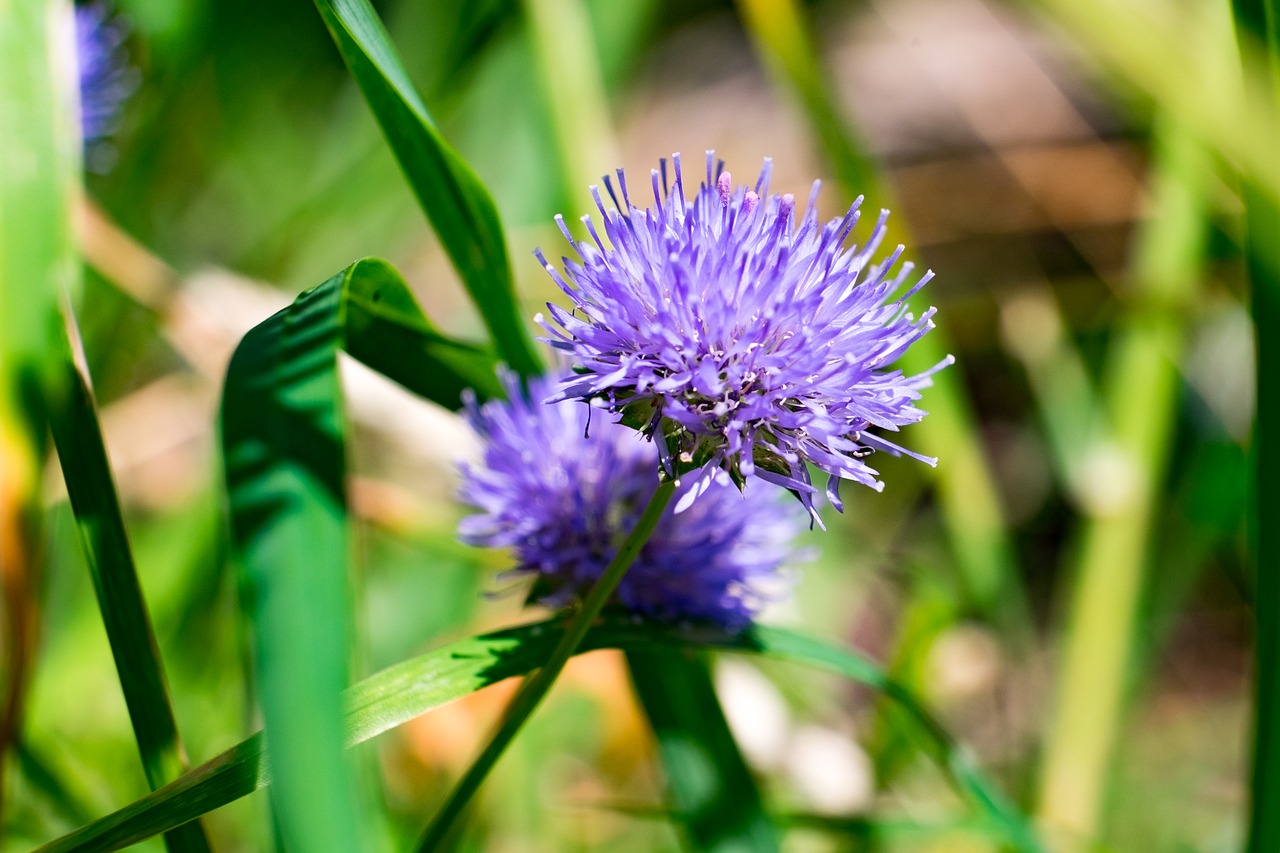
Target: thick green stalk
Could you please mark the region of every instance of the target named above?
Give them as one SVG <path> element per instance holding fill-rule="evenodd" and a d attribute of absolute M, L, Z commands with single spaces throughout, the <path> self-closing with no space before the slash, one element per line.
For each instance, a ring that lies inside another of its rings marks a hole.
<path fill-rule="evenodd" d="M 1253 564 L 1256 575 L 1254 603 L 1256 632 L 1254 744 L 1247 849 L 1250 853 L 1268 853 L 1280 849 L 1280 572 L 1280 533 L 1274 521 L 1280 517 L 1280 397 L 1273 392 L 1280 384 L 1280 240 L 1280 197 L 1263 189 L 1256 174 L 1246 173 L 1241 177 L 1246 213 L 1246 263 L 1251 286 L 1256 353 L 1256 412 L 1253 437 L 1253 503 L 1250 524 Z M 1246 70 L 1267 81 L 1269 116 L 1280 119 L 1280 4 L 1273 0 L 1235 0 L 1233 7 Z M 1250 49 L 1256 39 L 1265 47 L 1265 65 L 1251 60 Z"/>
<path fill-rule="evenodd" d="M 671 499 L 675 489 L 675 481 L 665 479 L 658 487 L 632 532 L 626 538 L 598 581 L 593 586 L 545 665 L 524 682 L 509 706 L 496 733 L 453 790 L 445 804 L 428 826 L 417 848 L 424 853 L 436 850 L 446 841 L 456 820 L 510 743 L 545 696 L 579 646 L 653 531 Z"/>
<path fill-rule="evenodd" d="M 1275 235 L 1280 234 L 1280 205 L 1258 192 L 1246 191 L 1248 230 L 1248 265 L 1252 288 L 1252 303 L 1257 357 L 1256 396 L 1257 406 L 1253 437 L 1253 501 L 1251 527 L 1255 584 L 1255 725 L 1248 851 L 1252 853 L 1268 853 L 1280 849 L 1280 569 L 1280 530 L 1275 521 L 1280 518 L 1280 395 L 1273 393 L 1280 384 L 1280 246 Z"/>
<path fill-rule="evenodd" d="M 1039 784 L 1039 816 L 1069 844 L 1082 844 L 1096 838 L 1107 773 L 1123 718 L 1154 511 L 1165 472 L 1178 401 L 1178 363 L 1185 335 L 1181 314 L 1193 296 L 1203 262 L 1211 161 L 1206 151 L 1167 117 L 1156 129 L 1152 211 L 1139 236 L 1130 276 L 1133 305 L 1118 333 L 1107 366 L 1102 412 L 1106 420 L 1081 447 L 1097 459 L 1084 492 L 1084 523 L 1056 693 Z"/>
<path fill-rule="evenodd" d="M 1023 630 L 1029 623 L 1025 594 L 1017 576 L 1014 551 L 1008 538 L 998 495 L 958 370 L 945 370 L 937 374 L 924 402 L 930 416 L 911 428 L 920 448 L 941 459 L 934 476 L 947 530 L 972 608 Z M 892 190 L 856 129 L 834 102 L 796 0 L 738 0 L 738 8 L 769 74 L 799 102 L 845 197 L 867 195 L 867 210 L 894 206 Z M 944 332 L 937 328 L 911 348 L 900 362 L 905 370 L 915 373 L 933 366 L 946 355 L 948 347 Z M 891 217 L 885 245 L 912 244 L 902 216 Z"/>
<path fill-rule="evenodd" d="M 75 74 L 70 3 L 59 0 L 0 0 L 0 177 L 0 585 L 3 591 L 2 690 L 0 697 L 0 763 L 20 724 L 24 691 L 36 631 L 34 572 L 38 564 L 40 471 L 45 448 L 43 400 L 52 380 L 50 373 L 56 323 L 56 293 L 75 289 L 79 269 L 71 228 L 71 211 L 78 184 L 80 143 L 75 117 Z"/>

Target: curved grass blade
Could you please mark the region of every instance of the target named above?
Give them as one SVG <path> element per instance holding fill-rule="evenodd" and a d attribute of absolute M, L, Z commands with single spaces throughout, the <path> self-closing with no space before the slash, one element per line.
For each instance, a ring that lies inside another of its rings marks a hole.
<path fill-rule="evenodd" d="M 829 671 L 876 690 L 903 704 L 920 729 L 926 748 L 964 799 L 1006 844 L 1021 853 L 1041 853 L 1043 849 L 1024 817 L 1014 810 L 942 728 L 921 707 L 913 697 L 869 661 L 851 651 L 783 629 L 757 626 L 736 636 L 719 630 L 639 624 L 628 618 L 608 618 L 588 632 L 579 653 L 605 648 L 672 654 L 710 650 L 763 655 Z M 458 641 L 388 668 L 347 690 L 344 728 L 347 744 L 362 743 L 436 707 L 511 677 L 521 676 L 543 665 L 561 636 L 563 624 L 555 619 Z M 263 738 L 257 734 L 163 788 L 118 811 L 40 848 L 41 853 L 113 850 L 131 844 L 245 796 L 269 782 Z"/>
<path fill-rule="evenodd" d="M 670 649 L 659 652 L 636 647 L 625 654 L 635 691 L 654 731 L 667 779 L 668 797 L 673 817 L 678 818 L 687 837 L 687 849 L 703 851 L 778 851 L 778 837 L 764 809 L 760 793 L 728 726 L 713 685 L 708 659 L 696 652 Z"/>
<path fill-rule="evenodd" d="M 66 325 L 66 377 L 60 394 L 50 413 L 52 432 L 68 493 L 147 780 L 153 790 L 181 776 L 188 764 L 174 717 L 160 655 L 140 585 L 109 463 L 74 317 L 68 307 L 63 314 Z M 166 834 L 167 848 L 173 851 L 209 851 L 210 847 L 202 826 L 195 820 Z"/>
<path fill-rule="evenodd" d="M 298 850 L 360 849 L 358 809 L 342 748 L 342 690 L 346 687 L 350 610 L 348 598 L 344 428 L 336 354 L 342 349 L 431 400 L 456 408 L 462 390 L 471 385 L 482 395 L 497 387 L 493 357 L 481 349 L 449 340 L 430 325 L 396 271 L 384 262 L 364 259 L 299 297 L 294 303 L 250 331 L 232 357 L 223 398 L 222 431 L 234 546 L 241 565 L 243 598 L 254 627 L 258 681 L 265 726 L 273 742 L 272 773 L 279 781 L 273 799 L 283 838 Z"/>
<path fill-rule="evenodd" d="M 518 306 L 500 219 L 491 195 L 464 160 L 446 143 L 409 79 L 382 24 L 368 0 L 314 0 L 346 64 L 374 114 L 419 201 L 490 330 L 499 353 L 512 369 L 525 376 L 540 373 L 542 368 Z"/>

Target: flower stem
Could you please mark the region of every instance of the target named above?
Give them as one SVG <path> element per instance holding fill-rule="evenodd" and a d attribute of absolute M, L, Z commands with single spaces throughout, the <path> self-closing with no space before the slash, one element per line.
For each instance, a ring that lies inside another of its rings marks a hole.
<path fill-rule="evenodd" d="M 649 538 L 673 495 L 676 482 L 665 479 L 658 487 L 639 520 L 599 579 L 592 588 L 545 665 L 525 681 L 508 707 L 498 730 L 455 787 L 444 805 L 427 827 L 418 846 L 420 853 L 438 850 L 446 840 L 454 823 L 513 739 L 547 693 L 583 640 L 592 625 Z"/>

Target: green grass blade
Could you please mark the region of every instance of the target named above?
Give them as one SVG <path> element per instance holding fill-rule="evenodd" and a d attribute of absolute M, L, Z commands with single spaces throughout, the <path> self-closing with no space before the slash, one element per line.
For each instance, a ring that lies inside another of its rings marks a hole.
<path fill-rule="evenodd" d="M 26 740 L 18 739 L 12 747 L 18 770 L 26 781 L 68 825 L 86 824 L 93 820 L 93 812 L 78 793 L 72 791 L 62 778 L 33 748 Z"/>
<path fill-rule="evenodd" d="M 347 269 L 344 280 L 345 350 L 353 357 L 424 398 L 450 409 L 460 408 L 462 390 L 470 388 L 483 400 L 504 394 L 495 372 L 497 357 L 486 348 L 454 340 L 441 332 L 428 320 L 399 274 L 391 265 L 377 259 L 365 259 Z"/>
<path fill-rule="evenodd" d="M 1255 579 L 1255 710 L 1249 846 L 1251 853 L 1280 849 L 1280 530 L 1276 523 L 1280 516 L 1280 399 L 1273 391 L 1280 386 L 1280 246 L 1275 235 L 1280 234 L 1280 204 L 1255 191 L 1247 191 L 1248 265 L 1251 282 L 1257 363 L 1257 407 L 1253 438 L 1253 498 L 1251 534 Z"/>
<path fill-rule="evenodd" d="M 558 155 L 563 201 L 571 211 L 577 208 L 576 199 L 587 200 L 587 187 L 600 182 L 600 176 L 621 165 L 616 142 L 610 123 L 611 114 L 590 15 L 584 0 L 522 0 L 521 4 L 540 79 L 541 88 Z M 565 216 L 572 223 L 576 216 Z"/>
<path fill-rule="evenodd" d="M 472 170 L 444 139 L 410 81 L 381 22 L 368 0 L 316 0 L 316 4 L 349 70 L 373 112 L 411 186 L 488 327 L 504 360 L 522 376 L 541 372 L 541 364 L 518 305 L 500 219 L 493 198 Z"/>
<path fill-rule="evenodd" d="M 1253 436 L 1254 491 L 1250 532 L 1256 589 L 1254 600 L 1256 629 L 1254 742 L 1247 850 L 1256 853 L 1280 849 L 1280 535 L 1274 522 L 1280 518 L 1280 399 L 1272 392 L 1280 383 L 1280 241 L 1280 196 L 1267 193 L 1248 172 L 1242 180 L 1246 214 L 1246 264 L 1251 285 L 1257 366 L 1256 417 Z M 1244 43 L 1253 38 L 1265 46 L 1266 60 L 1264 67 L 1251 68 L 1246 57 L 1246 69 L 1269 81 L 1271 116 L 1280 117 L 1280 4 L 1273 0 L 1235 0 L 1233 5 L 1238 33 Z"/>
<path fill-rule="evenodd" d="M 46 443 L 43 404 L 54 364 L 57 293 L 75 289 L 79 271 L 72 230 L 72 201 L 78 184 L 80 145 L 74 114 L 75 74 L 59 64 L 70 41 L 70 10 L 63 2 L 28 0 L 19 4 L 7 4 L 0 19 L 0 197 L 0 426 L 0 626 L 0 767 L 4 766 L 5 752 L 19 730 L 30 663 L 35 649 L 37 596 L 33 577 L 40 558 L 40 483 Z M 4 777 L 0 772 L 0 814 L 4 809 Z"/>
<path fill-rule="evenodd" d="M 75 321 L 68 308 L 66 313 L 67 339 L 65 392 L 50 413 L 52 432 L 67 489 L 148 784 L 153 790 L 179 777 L 188 767 L 170 701 L 163 666 L 137 573 L 110 467 Z M 204 851 L 211 849 L 200 823 L 194 821 L 165 835 L 169 850 Z"/>
<path fill-rule="evenodd" d="M 847 649 L 783 629 L 758 626 L 736 635 L 714 629 L 638 624 L 628 618 L 608 618 L 589 631 L 578 653 L 607 648 L 671 655 L 703 650 L 755 654 L 814 667 L 846 678 L 888 695 L 909 711 L 923 737 L 923 745 L 981 819 L 1009 846 L 1023 853 L 1043 851 L 1027 821 L 1012 808 L 963 751 L 911 695 L 868 660 Z M 558 618 L 457 641 L 379 672 L 347 690 L 343 728 L 348 745 L 361 744 L 434 708 L 511 677 L 521 676 L 544 665 L 564 630 Z M 254 736 L 192 771 L 180 779 L 118 811 L 40 848 L 43 853 L 119 849 L 245 796 L 269 782 L 262 736 Z"/>
<path fill-rule="evenodd" d="M 753 778 L 730 731 L 714 689 L 709 664 L 705 656 L 676 650 L 652 651 L 634 648 L 625 654 L 634 687 L 654 731 L 667 779 L 668 799 L 672 815 L 681 822 L 689 849 L 703 851 L 778 851 L 779 842 Z"/>
<path fill-rule="evenodd" d="M 497 385 L 493 357 L 478 348 L 452 342 L 431 327 L 395 270 L 381 261 L 366 260 L 352 265 L 252 330 L 240 344 L 229 367 L 222 409 L 222 432 L 234 543 L 241 566 L 244 602 L 255 629 L 257 673 L 265 726 L 273 742 L 272 773 L 279 780 L 274 801 L 283 836 L 298 849 L 360 849 L 357 808 L 342 748 L 341 691 L 347 686 L 350 625 L 344 433 L 337 353 L 344 349 L 431 400 L 456 408 L 462 388 L 474 385 L 482 396 Z"/>

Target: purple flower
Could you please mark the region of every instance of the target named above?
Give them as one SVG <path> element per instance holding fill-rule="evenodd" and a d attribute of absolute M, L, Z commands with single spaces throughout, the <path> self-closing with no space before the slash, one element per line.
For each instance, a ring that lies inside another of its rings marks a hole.
<path fill-rule="evenodd" d="M 587 405 L 541 403 L 555 388 L 552 379 L 532 379 L 527 397 L 514 377 L 506 376 L 511 401 L 468 402 L 468 419 L 484 444 L 481 463 L 462 466 L 461 499 L 481 511 L 460 522 L 460 539 L 472 545 L 513 548 L 518 563 L 512 574 L 536 578 L 530 598 L 553 609 L 582 600 L 641 516 L 660 479 L 655 448 L 628 428 L 611 422 Z M 801 526 L 801 516 L 776 500 L 772 489 L 764 487 L 740 491 L 721 477 L 689 511 L 677 515 L 669 508 L 616 590 L 616 603 L 637 615 L 658 620 L 704 622 L 735 629 L 745 626 L 782 580 L 778 566 L 792 553 L 790 542 Z"/>
<path fill-rule="evenodd" d="M 723 469 L 740 485 L 752 475 L 791 489 L 818 523 L 808 464 L 828 473 L 827 498 L 841 511 L 838 484 L 843 479 L 883 488 L 864 458 L 876 450 L 909 455 L 935 465 L 936 460 L 910 452 L 872 430 L 892 432 L 925 416 L 915 404 L 933 372 L 951 363 L 950 357 L 929 371 L 909 377 L 891 365 L 932 326 L 933 308 L 914 318 L 905 302 L 933 276 L 926 271 L 906 293 L 897 294 L 913 267 L 905 262 L 895 271 L 903 246 L 877 262 L 872 260 L 885 234 L 886 210 L 860 247 L 845 244 L 859 217 L 859 198 L 845 216 L 819 226 L 816 210 L 817 181 L 803 215 L 796 215 L 793 195 L 768 195 L 772 161 L 767 160 L 754 187 L 736 186 L 707 152 L 706 179 L 693 199 L 686 201 L 679 154 L 674 156 L 675 187 L 669 187 L 665 159 L 651 175 L 654 206 L 642 210 L 631 204 L 623 171 L 618 171 L 621 205 L 607 176 L 604 182 L 617 210 L 606 210 L 596 187 L 591 188 L 603 219 L 603 239 L 590 217 L 582 218 L 592 240 L 575 242 L 560 217 L 556 217 L 578 260 L 564 259 L 563 277 L 539 251 L 536 255 L 573 303 L 572 313 L 548 304 L 553 323 L 540 317 L 554 347 L 569 353 L 577 374 L 564 380 L 553 400 L 597 399 L 656 442 L 668 471 L 701 470 L 676 510 L 681 511 L 713 483 L 715 471 Z"/>
<path fill-rule="evenodd" d="M 96 2 L 75 7 L 75 20 L 82 138 L 87 143 L 109 136 L 117 129 L 121 104 L 137 87 L 136 71 L 124 62 L 123 47 L 126 30 L 119 20 L 111 16 L 105 3 Z"/>

